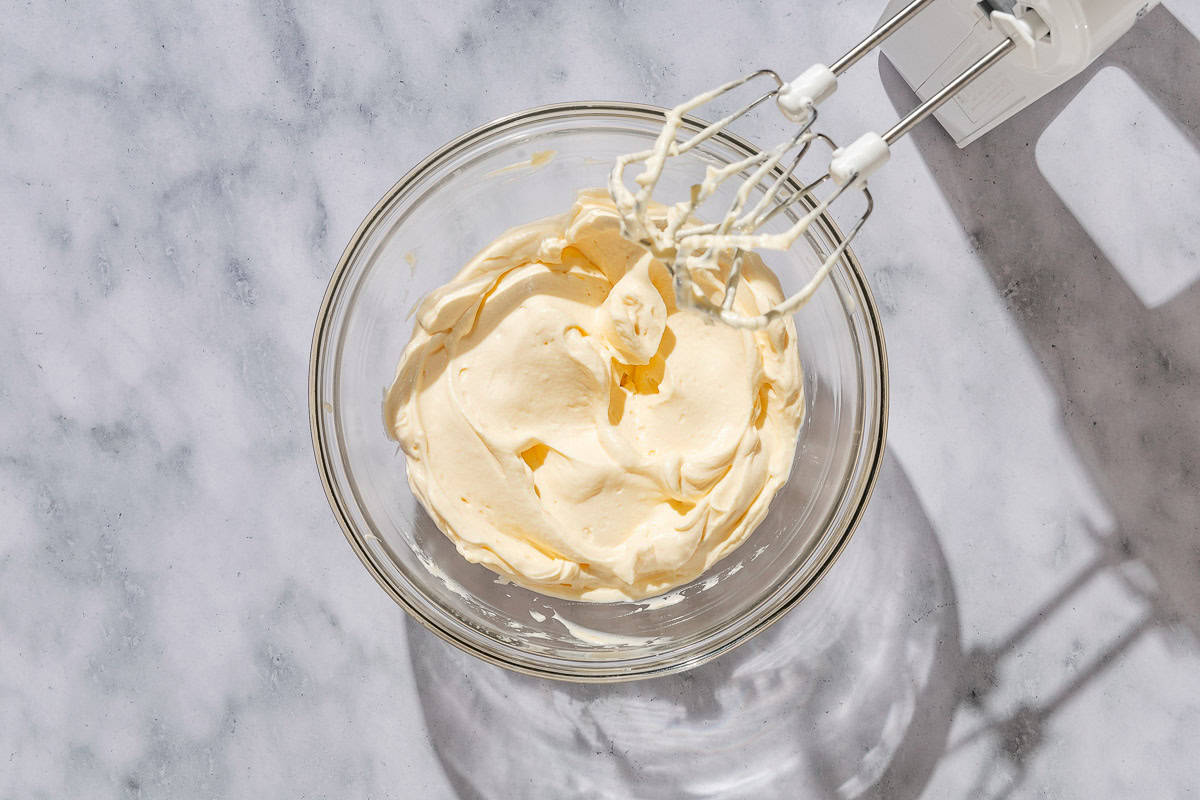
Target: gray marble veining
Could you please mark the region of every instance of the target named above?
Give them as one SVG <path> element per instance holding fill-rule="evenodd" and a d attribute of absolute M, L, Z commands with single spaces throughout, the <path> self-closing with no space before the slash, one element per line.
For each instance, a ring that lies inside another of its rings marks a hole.
<path fill-rule="evenodd" d="M 466 658 L 406 619 L 359 565 L 330 516 L 312 464 L 305 403 L 308 347 L 315 313 L 339 251 L 375 200 L 421 156 L 464 129 L 527 106 L 582 98 L 670 103 L 754 66 L 793 69 L 846 46 L 874 22 L 882 2 L 845 0 L 816 11 L 793 3 L 537 2 L 13 5 L 0 22 L 0 773 L 0 797 L 779 797 L 1190 797 L 1199 792 L 1200 648 L 1199 230 L 1194 187 L 1140 188 L 1126 229 L 1088 230 L 1087 182 L 1140 182 L 1143 165 L 1177 163 L 1192 175 L 1200 155 L 1200 16 L 1190 0 L 1168 0 L 1091 70 L 961 153 L 931 124 L 917 130 L 873 183 L 881 208 L 857 244 L 886 320 L 893 392 L 889 463 L 867 521 L 813 603 L 741 650 L 691 674 L 623 687 L 594 689 L 529 681 Z M 912 98 L 889 66 L 872 58 L 851 72 L 829 126 L 843 135 L 884 124 Z M 1069 166 L 1101 158 L 1109 168 L 1070 187 Z M 1148 300 L 1144 281 L 1170 258 L 1170 286 Z M 1128 108 L 1153 108 L 1164 120 L 1142 127 Z M 1147 240 L 1137 222 L 1151 215 L 1166 241 Z M 749 127 L 743 134 L 770 142 L 778 131 Z"/>

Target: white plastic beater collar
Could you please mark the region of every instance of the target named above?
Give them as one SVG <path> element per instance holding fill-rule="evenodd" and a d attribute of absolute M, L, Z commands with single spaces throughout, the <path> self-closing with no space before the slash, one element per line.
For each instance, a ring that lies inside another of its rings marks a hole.
<path fill-rule="evenodd" d="M 865 185 L 867 178 L 885 164 L 890 159 L 890 147 L 880 134 L 871 132 L 863 135 L 849 145 L 836 149 L 832 154 L 829 166 L 829 177 L 840 187 L 853 182 L 853 189 Z"/>
<path fill-rule="evenodd" d="M 778 106 L 782 112 L 789 120 L 799 123 L 807 122 L 814 107 L 834 93 L 837 87 L 837 75 L 825 64 L 814 64 L 790 82 L 780 87 L 776 98 Z"/>
<path fill-rule="evenodd" d="M 1035 69 L 1040 66 L 1039 61 L 1040 49 L 1037 43 L 1050 32 L 1048 25 L 1036 11 L 1029 10 L 1019 16 L 994 10 L 989 16 L 990 21 L 1006 36 L 1021 48 L 1026 64 Z"/>

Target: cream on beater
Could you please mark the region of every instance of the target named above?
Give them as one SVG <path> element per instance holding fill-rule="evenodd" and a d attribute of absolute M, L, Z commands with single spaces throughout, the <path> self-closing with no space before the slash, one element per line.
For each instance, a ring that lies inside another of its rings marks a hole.
<path fill-rule="evenodd" d="M 581 192 L 570 213 L 510 229 L 477 255 L 454 280 L 430 294 L 419 306 L 415 330 L 385 401 L 385 425 L 406 454 L 409 481 L 416 496 L 463 556 L 536 591 L 595 602 L 646 598 L 689 581 L 738 546 L 762 520 L 772 497 L 788 477 L 804 406 L 794 324 L 788 318 L 759 331 L 716 324 L 702 314 L 677 307 L 668 272 L 649 252 L 621 238 L 618 213 L 605 191 Z M 737 297 L 740 311 L 754 315 L 783 299 L 778 282 L 757 257 L 749 256 L 743 266 L 746 281 Z M 723 284 L 723 275 L 699 275 L 715 293 Z"/>

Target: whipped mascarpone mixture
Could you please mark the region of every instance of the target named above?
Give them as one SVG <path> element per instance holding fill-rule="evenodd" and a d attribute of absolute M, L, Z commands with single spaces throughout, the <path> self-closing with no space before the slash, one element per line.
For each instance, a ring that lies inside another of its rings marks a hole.
<path fill-rule="evenodd" d="M 668 270 L 641 247 L 621 238 L 617 211 L 605 190 L 587 190 L 564 215 L 512 228 L 484 249 L 452 281 L 431 293 L 418 307 L 416 327 L 384 402 L 385 426 L 405 452 L 411 489 L 462 555 L 524 586 L 554 596 L 594 601 L 635 600 L 660 594 L 699 575 L 745 540 L 766 514 L 770 500 L 788 478 L 804 407 L 801 370 L 791 318 L 758 330 L 742 330 L 713 321 L 699 312 L 677 308 Z M 746 315 L 758 314 L 784 299 L 777 280 L 756 256 L 748 256 L 735 308 Z M 719 293 L 723 275 L 712 272 L 692 275 L 708 291 Z"/>

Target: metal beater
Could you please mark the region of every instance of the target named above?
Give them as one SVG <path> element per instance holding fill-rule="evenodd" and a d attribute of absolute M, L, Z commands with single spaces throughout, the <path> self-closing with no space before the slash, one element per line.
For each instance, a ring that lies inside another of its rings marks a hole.
<path fill-rule="evenodd" d="M 1009 80 L 1034 80 L 1042 95 L 1084 68 L 1158 0 L 1127 0 L 910 0 L 832 65 L 816 64 L 788 83 L 773 70 L 763 69 L 729 82 L 671 109 L 653 148 L 619 157 L 610 177 L 609 190 L 621 216 L 623 235 L 648 247 L 671 271 L 678 303 L 707 312 L 735 327 L 760 328 L 797 310 L 810 299 L 872 213 L 875 204 L 866 182 L 890 157 L 890 146 L 1005 58 L 1015 69 Z M 947 29 L 966 14 L 982 36 L 1001 39 L 884 133 L 867 133 L 842 149 L 827 135 L 813 130 L 819 104 L 835 91 L 838 77 L 936 1 L 934 24 Z M 803 288 L 760 315 L 748 316 L 735 312 L 734 305 L 745 254 L 753 250 L 787 250 L 843 195 L 861 191 L 866 206 Z M 653 192 L 670 158 L 687 153 L 773 97 L 780 112 L 800 127 L 788 140 L 732 164 L 707 168 L 703 181 L 693 186 L 689 198 L 664 207 L 654 202 Z M 681 141 L 678 135 L 687 114 L 748 84 L 773 84 L 743 106 Z M 727 181 L 737 176 L 743 181 L 717 222 L 701 223 L 694 214 Z M 829 147 L 827 171 L 808 183 L 793 177 L 814 145 Z M 696 271 L 709 271 L 725 284 L 718 301 L 711 299 L 693 279 Z M 761 229 L 775 217 L 797 204 L 806 211 L 783 230 L 769 234 Z M 645 164 L 633 190 L 625 182 L 625 171 L 634 163 Z M 1009 106 L 1008 116 L 1035 98 Z M 989 129 L 1007 116 L 1000 114 L 987 121 Z M 729 264 L 723 280 L 721 257 Z"/>

